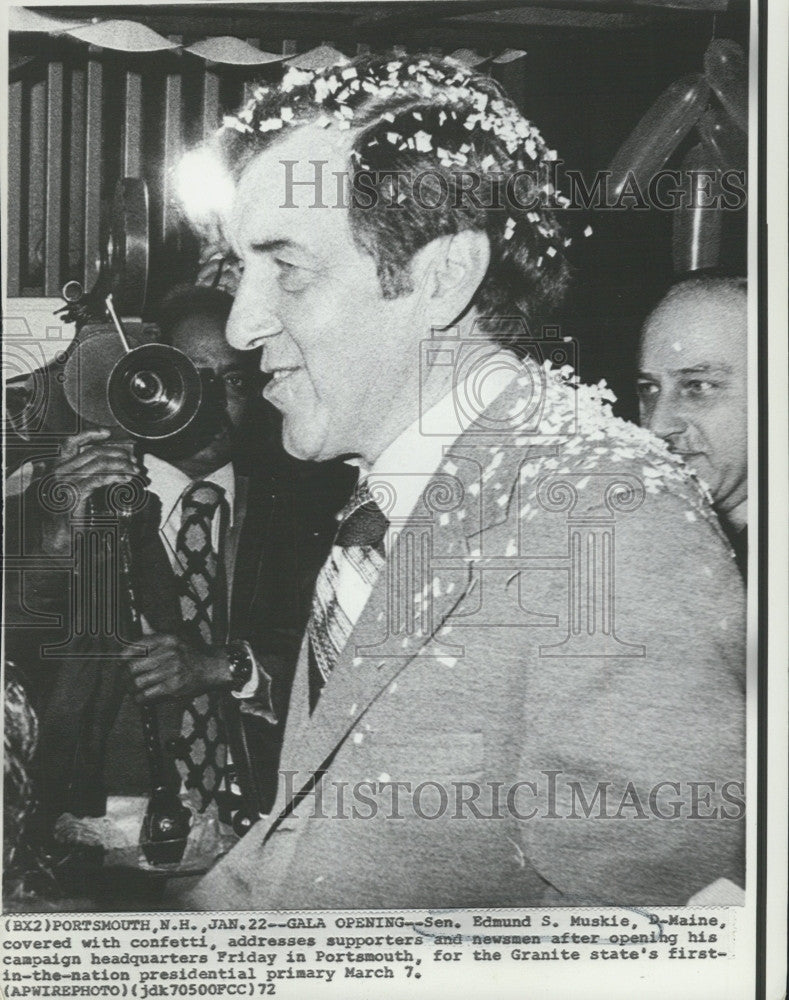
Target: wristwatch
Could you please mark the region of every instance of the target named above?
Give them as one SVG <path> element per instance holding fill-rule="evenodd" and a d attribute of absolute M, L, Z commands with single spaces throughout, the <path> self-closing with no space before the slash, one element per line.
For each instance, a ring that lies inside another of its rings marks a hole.
<path fill-rule="evenodd" d="M 226 648 L 231 678 L 231 688 L 237 692 L 242 690 L 252 677 L 256 662 L 252 649 L 248 642 L 244 640 L 235 639 L 228 642 Z"/>

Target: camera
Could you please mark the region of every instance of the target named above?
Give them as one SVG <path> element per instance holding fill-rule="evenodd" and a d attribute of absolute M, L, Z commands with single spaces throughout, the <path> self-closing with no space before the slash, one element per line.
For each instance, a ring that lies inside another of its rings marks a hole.
<path fill-rule="evenodd" d="M 59 378 L 66 400 L 73 411 L 89 423 L 112 428 L 118 436 L 128 436 L 144 442 L 159 442 L 180 438 L 190 429 L 191 440 L 209 439 L 216 432 L 215 421 L 197 420 L 202 404 L 218 393 L 184 353 L 173 347 L 156 342 L 157 329 L 141 321 L 147 292 L 149 244 L 148 225 L 148 192 L 144 181 L 127 177 L 118 182 L 112 205 L 109 240 L 95 287 L 85 294 L 77 281 L 68 281 L 61 292 L 66 305 L 61 312 L 78 326 L 75 340 L 67 351 Z"/>

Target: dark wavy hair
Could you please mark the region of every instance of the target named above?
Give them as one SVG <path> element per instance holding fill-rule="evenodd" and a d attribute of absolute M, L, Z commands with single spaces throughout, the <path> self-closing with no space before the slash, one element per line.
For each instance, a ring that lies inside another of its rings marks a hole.
<path fill-rule="evenodd" d="M 556 157 L 495 82 L 454 61 L 427 56 L 367 55 L 317 73 L 290 72 L 278 86 L 260 88 L 238 115 L 227 119 L 217 139 L 223 161 L 236 180 L 257 154 L 283 138 L 291 127 L 313 122 L 353 129 L 349 164 L 351 229 L 358 247 L 373 257 L 384 296 L 393 297 L 412 291 L 410 263 L 415 253 L 438 237 L 474 230 L 487 233 L 491 251 L 490 265 L 473 299 L 483 330 L 508 346 L 529 326 L 543 323 L 557 307 L 567 287 L 569 268 L 563 251 L 567 243 L 558 220 L 549 164 Z M 508 181 L 516 177 L 521 185 L 516 201 L 502 196 Z M 392 172 L 399 174 L 397 204 L 391 203 Z"/>

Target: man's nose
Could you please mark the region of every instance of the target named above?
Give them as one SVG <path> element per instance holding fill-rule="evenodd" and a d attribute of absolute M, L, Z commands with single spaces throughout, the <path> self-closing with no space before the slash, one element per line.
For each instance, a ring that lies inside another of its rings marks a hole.
<path fill-rule="evenodd" d="M 660 393 L 648 416 L 647 426 L 655 435 L 669 442 L 673 442 L 687 430 L 687 422 L 682 413 L 681 407 L 677 405 L 677 401 L 670 396 Z"/>
<path fill-rule="evenodd" d="M 231 347 L 241 351 L 250 350 L 260 347 L 269 338 L 282 332 L 282 324 L 274 310 L 267 305 L 266 297 L 259 288 L 256 294 L 254 289 L 242 278 L 226 327 L 226 338 Z"/>

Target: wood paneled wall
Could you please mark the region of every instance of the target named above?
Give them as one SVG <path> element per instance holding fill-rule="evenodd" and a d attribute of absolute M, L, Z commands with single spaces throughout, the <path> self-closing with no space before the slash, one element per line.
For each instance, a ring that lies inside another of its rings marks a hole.
<path fill-rule="evenodd" d="M 124 176 L 145 178 L 150 192 L 151 263 L 165 261 L 177 271 L 189 254 L 190 237 L 179 217 L 172 187 L 172 169 L 183 149 L 215 130 L 224 112 L 237 107 L 257 79 L 275 78 L 280 71 L 276 63 L 271 68 L 214 66 L 188 54 L 148 54 L 135 57 L 74 46 L 33 59 L 14 73 L 9 88 L 7 296 L 56 297 L 67 280 L 78 279 L 89 289 L 96 279 L 107 238 L 108 209 L 117 179 Z M 282 51 L 290 55 L 297 50 L 293 42 L 284 42 Z M 261 47 L 260 38 L 248 42 Z"/>

